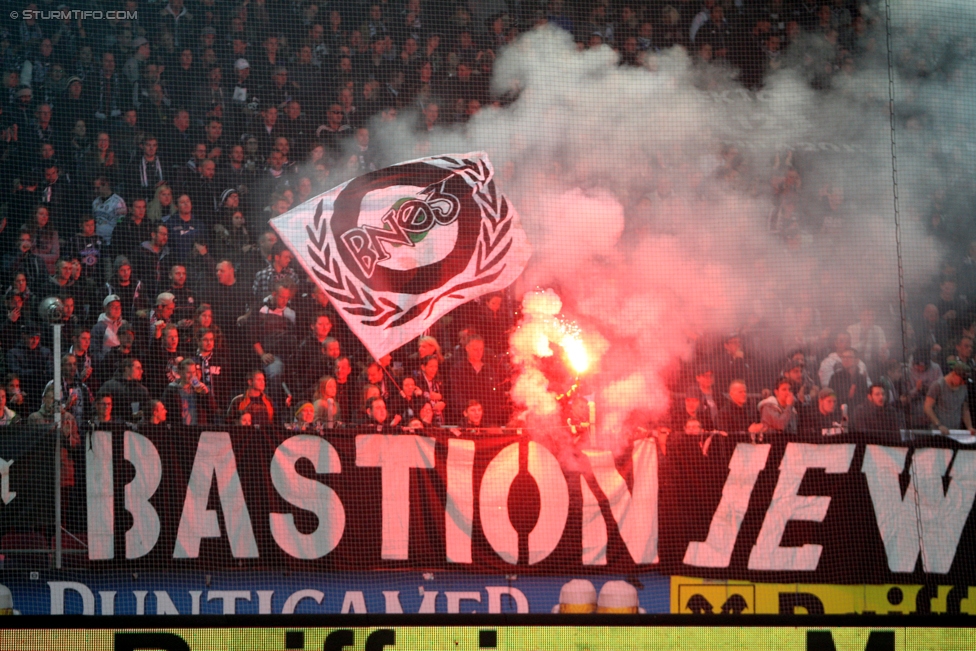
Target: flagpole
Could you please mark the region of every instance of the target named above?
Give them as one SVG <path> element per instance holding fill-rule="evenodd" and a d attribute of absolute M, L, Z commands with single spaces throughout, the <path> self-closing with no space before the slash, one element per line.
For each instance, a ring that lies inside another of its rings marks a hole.
<path fill-rule="evenodd" d="M 396 381 L 396 380 L 388 368 L 383 366 L 377 361 L 377 363 L 394 385 L 398 391 L 402 392 L 402 388 Z"/>
<path fill-rule="evenodd" d="M 54 365 L 54 392 L 55 410 L 54 415 L 57 444 L 56 449 L 55 476 L 55 562 L 56 569 L 62 569 L 62 514 L 61 485 L 62 425 L 61 402 L 62 395 L 61 390 L 62 373 L 61 366 L 61 324 L 53 324 Z"/>

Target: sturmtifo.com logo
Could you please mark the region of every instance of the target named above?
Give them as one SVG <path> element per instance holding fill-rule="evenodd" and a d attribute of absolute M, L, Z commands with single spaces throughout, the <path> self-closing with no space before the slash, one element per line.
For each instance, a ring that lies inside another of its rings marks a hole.
<path fill-rule="evenodd" d="M 46 11 L 31 8 L 27 8 L 22 11 L 10 11 L 10 19 L 16 20 L 20 19 L 29 20 L 138 20 L 138 11 L 114 10 L 103 11 L 99 10 L 91 10 L 65 9 Z"/>

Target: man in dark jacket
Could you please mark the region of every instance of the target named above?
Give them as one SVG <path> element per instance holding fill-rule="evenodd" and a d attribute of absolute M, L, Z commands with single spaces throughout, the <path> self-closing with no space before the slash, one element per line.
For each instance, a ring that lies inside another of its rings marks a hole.
<path fill-rule="evenodd" d="M 119 419 L 137 420 L 137 415 L 146 415 L 147 419 L 149 415 L 145 413 L 149 406 L 151 397 L 146 387 L 142 384 L 143 368 L 142 363 L 137 359 L 130 357 L 122 362 L 121 377 L 114 378 L 105 383 L 99 391 L 99 397 L 106 395 L 111 396 L 118 413 Z"/>
<path fill-rule="evenodd" d="M 804 405 L 801 409 L 799 423 L 799 434 L 806 437 L 838 435 L 844 433 L 844 425 L 842 413 L 838 407 L 837 395 L 833 389 L 824 388 L 819 393 L 815 404 Z"/>
<path fill-rule="evenodd" d="M 884 387 L 879 384 L 873 384 L 869 389 L 866 402 L 860 405 L 855 409 L 853 419 L 854 431 L 860 434 L 868 434 L 894 443 L 900 441 L 901 418 L 895 408 L 887 404 Z"/>
<path fill-rule="evenodd" d="M 764 430 L 760 421 L 758 408 L 754 401 L 748 398 L 746 383 L 742 380 L 733 380 L 729 387 L 729 396 L 730 400 L 722 409 L 719 416 L 719 429 L 726 432 L 729 436 L 731 441 L 737 442 L 751 441 Z"/>

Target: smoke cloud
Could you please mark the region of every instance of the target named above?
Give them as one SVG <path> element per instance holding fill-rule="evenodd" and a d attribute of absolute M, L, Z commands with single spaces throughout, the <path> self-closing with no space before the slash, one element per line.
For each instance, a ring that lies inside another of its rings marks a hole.
<path fill-rule="evenodd" d="M 689 360 L 696 344 L 735 331 L 750 333 L 767 359 L 777 359 L 802 336 L 822 335 L 855 323 L 860 306 L 874 307 L 898 358 L 901 354 L 890 125 L 884 32 L 874 32 L 874 51 L 864 55 L 859 68 L 836 75 L 831 91 L 810 88 L 808 70 L 819 61 L 770 74 L 762 91 L 748 92 L 726 73 L 702 73 L 679 47 L 653 58 L 645 68 L 620 67 L 609 47 L 579 52 L 568 35 L 556 28 L 531 31 L 498 56 L 493 83 L 495 92 L 517 92 L 517 100 L 503 108 L 487 107 L 465 124 L 441 129 L 420 140 L 406 124 L 379 125 L 373 135 L 396 161 L 441 153 L 486 150 L 496 169 L 496 180 L 517 207 L 535 252 L 518 289 L 519 294 L 551 286 L 540 314 L 562 314 L 578 323 L 585 336 L 599 343 L 600 359 L 586 377 L 596 392 L 601 445 L 617 448 L 634 413 L 650 419 L 668 410 L 668 383 L 682 360 Z M 912 106 L 913 116 L 899 116 L 899 195 L 908 287 L 921 286 L 937 269 L 943 252 L 926 230 L 922 214 L 934 192 L 951 190 L 945 169 L 972 171 L 972 150 L 949 144 L 962 132 L 971 146 L 974 104 L 961 96 L 974 86 L 972 55 L 947 74 L 920 83 L 898 76 L 898 106 Z M 527 364 L 514 397 L 540 414 L 553 414 L 556 406 L 537 365 Z M 956 50 L 972 51 L 972 40 L 955 42 L 942 21 L 897 25 L 901 55 L 910 56 L 914 43 L 936 28 Z M 513 342 L 520 355 L 532 349 L 531 321 Z"/>

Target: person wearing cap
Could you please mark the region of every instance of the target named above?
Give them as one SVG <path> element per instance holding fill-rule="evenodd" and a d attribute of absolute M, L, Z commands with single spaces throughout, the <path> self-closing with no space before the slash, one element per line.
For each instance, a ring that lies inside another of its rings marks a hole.
<path fill-rule="evenodd" d="M 149 313 L 149 336 L 150 342 L 160 339 L 166 326 L 171 325 L 172 321 L 176 306 L 176 298 L 171 292 L 163 292 L 157 295 L 155 308 Z M 176 327 L 176 323 L 172 323 Z"/>
<path fill-rule="evenodd" d="M 102 300 L 103 309 L 91 331 L 91 347 L 96 361 L 101 361 L 110 350 L 120 345 L 118 330 L 123 323 L 121 298 L 115 294 L 110 294 Z"/>
<path fill-rule="evenodd" d="M 226 117 L 231 121 L 230 126 L 235 134 L 243 131 L 249 117 L 247 107 L 251 95 L 250 90 L 253 85 L 249 80 L 251 69 L 249 62 L 244 57 L 238 57 L 234 62 L 232 67 L 234 72 L 234 85 L 230 92 L 230 101 L 227 106 L 230 110 Z"/>
<path fill-rule="evenodd" d="M 28 133 L 33 119 L 33 90 L 27 86 L 21 86 L 16 89 L 15 95 L 17 102 L 12 108 L 10 117 L 6 122 L 16 124 L 19 132 Z"/>
<path fill-rule="evenodd" d="M 84 93 L 84 85 L 82 79 L 77 76 L 70 76 L 65 83 L 66 90 L 63 97 L 58 102 L 57 113 L 55 117 L 59 129 L 63 134 L 80 120 L 88 119 L 89 106 Z"/>
<path fill-rule="evenodd" d="M 130 85 L 135 84 L 142 78 L 142 68 L 150 58 L 151 48 L 149 41 L 144 37 L 141 36 L 134 39 L 131 43 L 133 54 L 124 65 L 123 69 L 123 73 Z"/>
<path fill-rule="evenodd" d="M 926 395 L 924 406 L 924 411 L 932 427 L 936 428 L 944 435 L 948 435 L 951 430 L 957 430 L 964 426 L 972 436 L 976 434 L 968 404 L 968 392 L 967 381 L 971 374 L 971 368 L 963 362 L 956 362 L 949 373 L 931 384 Z"/>
<path fill-rule="evenodd" d="M 236 187 L 228 187 L 223 190 L 220 195 L 219 206 L 219 216 L 214 229 L 220 237 L 225 238 L 229 235 L 228 228 L 231 224 L 233 215 L 238 212 L 241 212 L 240 199 L 240 193 Z"/>
<path fill-rule="evenodd" d="M 32 401 L 29 406 L 31 410 L 36 409 L 39 403 L 38 399 L 46 382 L 53 376 L 53 360 L 51 350 L 41 345 L 41 329 L 39 325 L 31 323 L 25 323 L 21 328 L 21 341 L 13 348 L 7 351 L 7 370 L 17 375 L 20 379 L 25 396 Z"/>
<path fill-rule="evenodd" d="M 300 404 L 295 410 L 294 415 L 294 420 L 285 424 L 286 429 L 295 432 L 312 432 L 321 429 L 321 423 L 317 423 L 315 417 L 315 410 L 314 406 L 311 402 L 305 401 Z"/>
<path fill-rule="evenodd" d="M 900 430 L 904 425 L 901 415 L 892 405 L 887 404 L 887 398 L 884 386 L 880 384 L 873 384 L 869 389 L 866 402 L 858 406 L 854 411 L 852 422 L 854 432 L 870 436 L 873 440 L 896 444 L 900 442 Z"/>

